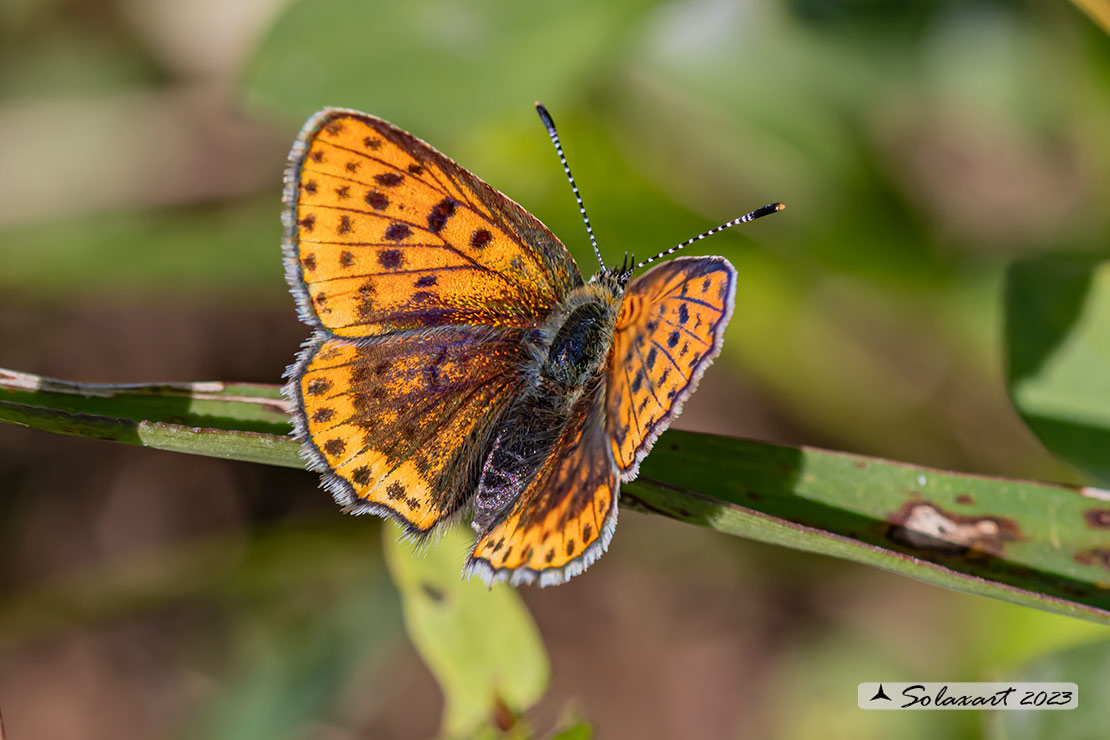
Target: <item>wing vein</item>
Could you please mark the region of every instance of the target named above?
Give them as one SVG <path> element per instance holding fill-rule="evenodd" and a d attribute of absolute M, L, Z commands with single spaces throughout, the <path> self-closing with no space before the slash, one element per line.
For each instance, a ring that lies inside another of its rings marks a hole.
<path fill-rule="evenodd" d="M 631 343 L 636 353 L 640 360 L 643 369 L 645 381 L 646 381 L 651 392 L 652 396 L 656 403 L 661 408 L 665 408 L 664 404 L 660 402 L 656 393 L 656 387 L 650 376 L 650 372 L 638 345 Z"/>
<path fill-rule="evenodd" d="M 664 348 L 654 339 L 652 339 L 652 343 L 666 356 L 671 363 L 685 379 L 689 377 L 683 372 L 681 367 L 665 348 Z"/>
<path fill-rule="evenodd" d="M 707 341 L 702 337 L 679 324 L 664 318 L 661 320 L 667 324 L 672 326 L 703 344 L 707 346 L 711 346 L 711 343 Z"/>

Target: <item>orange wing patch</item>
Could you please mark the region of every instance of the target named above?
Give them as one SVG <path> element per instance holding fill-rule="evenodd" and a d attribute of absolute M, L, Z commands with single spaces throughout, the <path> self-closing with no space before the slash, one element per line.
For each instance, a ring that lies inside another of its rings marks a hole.
<path fill-rule="evenodd" d="M 286 270 L 305 321 L 342 337 L 364 337 L 435 326 L 470 324 L 504 327 L 533 327 L 582 280 L 568 252 L 550 231 L 522 208 L 420 140 L 375 117 L 349 111 L 325 110 L 309 121 L 291 154 L 285 194 Z"/>
<path fill-rule="evenodd" d="M 733 312 L 736 271 L 726 259 L 718 257 L 680 257 L 661 264 L 631 283 L 625 295 L 608 366 L 607 423 L 613 457 L 624 481 L 635 478 L 640 462 L 657 438 L 681 411 L 684 400 L 693 392 L 702 374 L 720 351 L 725 327 Z"/>
<path fill-rule="evenodd" d="M 607 548 L 616 525 L 619 481 L 609 453 L 602 424 L 601 393 L 598 389 L 577 405 L 575 414 L 553 452 L 532 482 L 502 519 L 480 535 L 467 562 L 466 573 L 478 575 L 488 584 L 507 580 L 513 585 L 538 581 L 541 586 L 560 584 L 588 568 Z"/>
<path fill-rule="evenodd" d="M 519 390 L 521 363 L 527 359 L 521 331 L 466 328 L 446 328 L 359 342 L 327 338 L 308 348 L 291 371 L 287 395 L 296 401 L 296 435 L 306 443 L 310 465 L 325 475 L 325 485 L 348 511 L 393 516 L 412 533 L 424 533 L 458 509 L 475 486 L 482 459 L 487 454 L 500 417 Z"/>

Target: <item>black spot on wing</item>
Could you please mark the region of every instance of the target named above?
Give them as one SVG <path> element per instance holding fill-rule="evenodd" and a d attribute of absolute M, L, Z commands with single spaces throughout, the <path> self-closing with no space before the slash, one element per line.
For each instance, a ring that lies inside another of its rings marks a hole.
<path fill-rule="evenodd" d="M 429 230 L 437 234 L 441 232 L 446 225 L 449 218 L 455 214 L 456 208 L 459 202 L 448 196 L 435 205 L 427 217 L 427 221 Z"/>
<path fill-rule="evenodd" d="M 472 234 L 470 240 L 470 246 L 476 249 L 482 249 L 492 240 L 492 236 L 491 232 L 485 229 L 477 229 Z"/>
<path fill-rule="evenodd" d="M 365 198 L 365 202 L 373 208 L 380 211 L 385 209 L 389 206 L 390 202 L 387 196 L 377 190 L 372 190 L 367 192 Z"/>
<path fill-rule="evenodd" d="M 403 223 L 395 222 L 389 225 L 386 230 L 384 236 L 385 240 L 399 242 L 409 237 L 412 232 L 409 226 Z"/>
<path fill-rule="evenodd" d="M 377 259 L 380 266 L 386 269 L 396 269 L 402 266 L 403 262 L 403 255 L 401 251 L 397 249 L 389 249 L 378 251 Z"/>
<path fill-rule="evenodd" d="M 309 382 L 306 389 L 307 394 L 315 396 L 322 395 L 332 388 L 332 384 L 327 378 L 316 378 Z"/>

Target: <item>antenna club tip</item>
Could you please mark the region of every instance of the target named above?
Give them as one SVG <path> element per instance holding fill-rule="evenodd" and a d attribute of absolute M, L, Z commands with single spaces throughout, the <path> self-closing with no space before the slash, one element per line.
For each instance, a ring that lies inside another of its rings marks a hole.
<path fill-rule="evenodd" d="M 549 132 L 553 131 L 555 127 L 552 117 L 544 105 L 537 100 L 534 104 L 537 112 L 542 121 Z"/>
<path fill-rule="evenodd" d="M 782 211 L 786 209 L 786 208 L 785 204 L 781 203 L 776 203 L 773 208 L 777 211 Z"/>

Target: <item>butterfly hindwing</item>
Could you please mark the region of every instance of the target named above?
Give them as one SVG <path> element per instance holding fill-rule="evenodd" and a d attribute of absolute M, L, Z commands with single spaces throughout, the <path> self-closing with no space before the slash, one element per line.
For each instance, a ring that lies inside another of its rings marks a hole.
<path fill-rule="evenodd" d="M 606 406 L 607 425 L 613 457 L 624 481 L 634 479 L 641 461 L 657 438 L 680 412 L 684 401 L 692 393 L 705 369 L 720 352 L 725 328 L 731 316 L 734 304 L 736 271 L 723 257 L 681 257 L 662 263 L 633 281 L 626 290 L 610 357 Z"/>
<path fill-rule="evenodd" d="M 463 505 L 474 486 L 493 433 L 510 401 L 520 393 L 521 367 L 526 354 L 521 330 L 468 327 L 448 327 L 351 342 L 318 334 L 291 371 L 286 394 L 295 401 L 295 425 L 312 467 L 324 473 L 325 485 L 349 511 L 393 516 L 412 533 L 426 532 Z"/>
<path fill-rule="evenodd" d="M 507 581 L 513 584 L 537 582 L 541 585 L 559 584 L 583 571 L 605 551 L 616 525 L 619 479 L 610 454 L 603 422 L 603 389 L 598 385 L 586 391 L 571 412 L 569 419 L 553 449 L 537 473 L 506 513 L 481 532 L 466 564 L 466 573 L 478 575 L 488 583 Z"/>
<path fill-rule="evenodd" d="M 305 321 L 338 337 L 365 337 L 437 326 L 466 324 L 502 327 L 533 327 L 582 280 L 570 254 L 551 232 L 521 207 L 420 140 L 374 116 L 338 109 L 326 109 L 308 121 L 292 150 L 286 179 L 285 244 L 286 271 Z"/>

